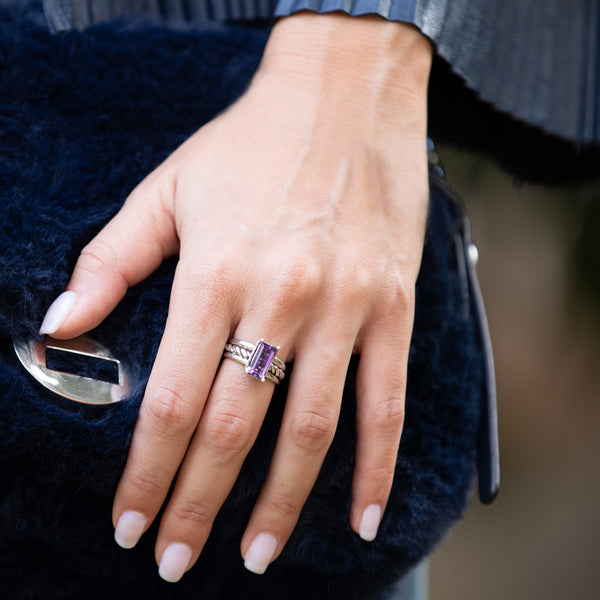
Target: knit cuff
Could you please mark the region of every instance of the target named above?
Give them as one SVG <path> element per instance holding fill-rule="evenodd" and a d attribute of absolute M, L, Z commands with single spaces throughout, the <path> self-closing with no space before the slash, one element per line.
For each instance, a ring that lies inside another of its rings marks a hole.
<path fill-rule="evenodd" d="M 341 11 L 353 16 L 357 16 L 369 14 L 376 14 L 388 20 L 415 23 L 415 17 L 417 0 L 279 0 L 275 8 L 274 17 L 287 16 L 302 10 L 308 10 L 319 13 L 326 13 L 336 11 Z"/>

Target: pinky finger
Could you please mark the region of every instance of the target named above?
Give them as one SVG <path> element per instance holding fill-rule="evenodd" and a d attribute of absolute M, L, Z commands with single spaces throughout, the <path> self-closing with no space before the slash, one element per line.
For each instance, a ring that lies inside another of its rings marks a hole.
<path fill-rule="evenodd" d="M 350 519 L 352 528 L 366 541 L 373 541 L 376 536 L 391 490 L 404 419 L 407 364 L 413 315 L 412 310 L 395 317 L 393 323 L 391 317 L 377 321 L 365 332 L 358 372 L 357 397 L 357 441 L 355 469 L 353 479 L 353 500 Z"/>

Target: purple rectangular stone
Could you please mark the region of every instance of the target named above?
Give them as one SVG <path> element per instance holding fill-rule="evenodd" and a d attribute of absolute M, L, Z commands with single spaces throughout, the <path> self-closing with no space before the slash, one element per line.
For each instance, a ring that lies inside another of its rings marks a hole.
<path fill-rule="evenodd" d="M 262 340 L 257 343 L 257 344 L 249 359 L 245 368 L 246 373 L 258 378 L 262 381 L 264 381 L 269 368 L 275 357 L 279 347 L 269 345 Z"/>

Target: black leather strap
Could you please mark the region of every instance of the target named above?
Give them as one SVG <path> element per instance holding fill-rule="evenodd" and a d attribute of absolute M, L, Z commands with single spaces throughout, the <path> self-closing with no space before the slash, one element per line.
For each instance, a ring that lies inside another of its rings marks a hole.
<path fill-rule="evenodd" d="M 482 350 L 485 361 L 485 375 L 484 384 L 485 388 L 482 392 L 482 407 L 478 446 L 478 478 L 479 496 L 482 503 L 489 504 L 497 497 L 500 484 L 500 469 L 496 386 L 494 360 L 491 339 L 484 302 L 476 270 L 476 262 L 473 257 L 474 245 L 472 241 L 470 220 L 459 198 L 443 176 L 443 171 L 437 162 L 432 146 L 430 146 L 430 186 L 434 186 L 455 203 L 460 213 L 455 238 L 459 269 L 464 278 L 464 287 L 466 299 L 465 310 L 474 310 Z"/>

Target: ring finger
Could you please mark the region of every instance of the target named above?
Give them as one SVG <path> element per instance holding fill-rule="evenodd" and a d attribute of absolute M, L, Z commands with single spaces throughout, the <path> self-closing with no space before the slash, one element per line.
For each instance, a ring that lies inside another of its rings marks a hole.
<path fill-rule="evenodd" d="M 247 568 L 260 575 L 280 553 L 295 527 L 305 502 L 316 481 L 324 459 L 335 434 L 338 421 L 345 379 L 355 339 L 353 335 L 347 333 L 343 336 L 327 335 L 328 329 L 324 328 L 306 338 L 298 351 L 287 399 L 283 421 L 268 476 L 242 540 L 242 553 Z"/>

